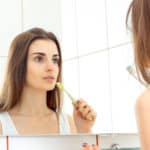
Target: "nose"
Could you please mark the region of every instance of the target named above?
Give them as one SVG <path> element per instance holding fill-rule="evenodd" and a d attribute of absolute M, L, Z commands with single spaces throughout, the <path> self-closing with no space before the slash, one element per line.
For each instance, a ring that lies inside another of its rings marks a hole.
<path fill-rule="evenodd" d="M 51 61 L 47 61 L 46 66 L 46 71 L 54 71 L 56 68 L 56 64 L 55 64 Z"/>

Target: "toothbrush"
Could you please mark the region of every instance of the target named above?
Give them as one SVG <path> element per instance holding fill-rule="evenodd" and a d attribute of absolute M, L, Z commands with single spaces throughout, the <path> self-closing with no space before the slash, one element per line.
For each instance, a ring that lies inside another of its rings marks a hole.
<path fill-rule="evenodd" d="M 148 84 L 145 83 L 140 80 L 139 81 L 136 75 L 135 76 L 135 71 L 134 71 L 132 66 L 127 66 L 127 68 L 126 68 L 129 73 L 138 81 L 143 85 L 146 87 L 148 87 Z"/>
<path fill-rule="evenodd" d="M 77 103 L 74 97 L 67 91 L 62 83 L 58 82 L 57 81 L 56 85 L 59 89 L 65 92 L 72 102 L 73 105 L 77 105 L 75 104 Z M 92 117 L 88 120 L 93 120 L 94 118 L 94 116 L 90 116 Z M 84 109 L 80 110 L 81 112 L 85 110 L 82 110 Z"/>
<path fill-rule="evenodd" d="M 62 83 L 58 82 L 57 81 L 56 85 L 59 89 L 65 92 L 72 102 L 73 105 L 76 104 L 75 98 L 67 91 Z"/>

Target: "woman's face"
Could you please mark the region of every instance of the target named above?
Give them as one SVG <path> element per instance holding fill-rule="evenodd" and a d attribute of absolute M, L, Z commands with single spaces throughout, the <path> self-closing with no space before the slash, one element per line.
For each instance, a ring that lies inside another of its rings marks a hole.
<path fill-rule="evenodd" d="M 49 91 L 47 90 L 52 90 L 55 86 L 57 79 L 57 78 L 59 71 L 59 64 L 58 66 L 59 60 L 59 55 L 58 50 L 56 45 L 53 41 L 49 40 L 42 39 L 38 39 L 34 41 L 33 41 L 30 46 L 29 48 L 27 60 L 27 67 L 26 82 L 26 86 L 40 90 Z"/>

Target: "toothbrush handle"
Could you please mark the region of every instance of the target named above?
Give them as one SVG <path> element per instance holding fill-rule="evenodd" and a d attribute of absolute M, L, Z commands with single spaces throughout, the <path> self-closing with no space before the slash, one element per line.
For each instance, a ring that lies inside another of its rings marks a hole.
<path fill-rule="evenodd" d="M 64 91 L 68 96 L 72 102 L 72 104 L 75 104 L 75 100 L 71 94 L 65 89 L 64 90 Z"/>

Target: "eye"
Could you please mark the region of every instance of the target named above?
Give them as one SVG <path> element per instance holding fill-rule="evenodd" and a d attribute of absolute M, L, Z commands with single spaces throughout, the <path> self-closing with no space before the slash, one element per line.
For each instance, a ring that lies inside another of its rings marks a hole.
<path fill-rule="evenodd" d="M 43 61 L 43 57 L 39 56 L 35 57 L 34 60 L 35 62 L 39 62 Z"/>
<path fill-rule="evenodd" d="M 54 64 L 59 64 L 60 60 L 59 58 L 53 58 L 52 60 Z"/>

